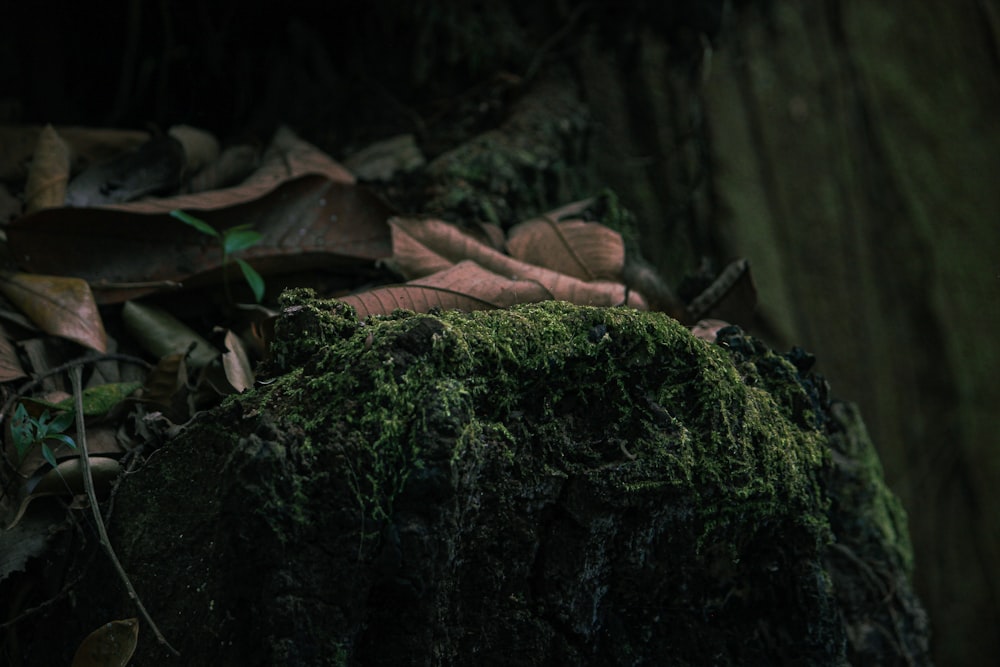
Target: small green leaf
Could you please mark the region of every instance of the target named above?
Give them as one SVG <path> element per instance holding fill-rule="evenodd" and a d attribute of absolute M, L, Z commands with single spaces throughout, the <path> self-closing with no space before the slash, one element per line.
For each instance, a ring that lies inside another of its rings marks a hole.
<path fill-rule="evenodd" d="M 141 387 L 143 383 L 137 382 L 111 383 L 85 389 L 82 395 L 83 414 L 87 417 L 105 416 L 115 407 Z M 42 403 L 58 409 L 67 411 L 71 418 L 66 426 L 73 421 L 75 398 L 70 397 L 57 403 Z"/>
<path fill-rule="evenodd" d="M 71 425 L 75 419 L 75 412 L 61 412 L 54 417 L 45 427 L 46 434 L 53 433 L 57 433 L 61 432 Z"/>
<path fill-rule="evenodd" d="M 60 433 L 58 434 L 52 434 L 47 437 L 57 440 L 61 442 L 74 450 L 77 446 L 73 438 L 64 434 Z"/>
<path fill-rule="evenodd" d="M 202 220 L 188 214 L 180 210 L 175 209 L 170 212 L 171 216 L 179 220 L 205 234 L 216 238 L 220 238 L 219 232 L 207 223 Z"/>
<path fill-rule="evenodd" d="M 227 230 L 223 233 L 223 247 L 225 255 L 230 255 L 253 246 L 260 242 L 262 238 L 262 234 L 250 228 L 250 225 L 241 225 Z"/>
<path fill-rule="evenodd" d="M 265 283 L 263 277 L 245 261 L 237 258 L 236 261 L 240 268 L 258 303 L 262 301 L 265 290 Z"/>
<path fill-rule="evenodd" d="M 51 449 L 50 449 L 46 443 L 42 443 L 42 455 L 45 461 L 50 464 L 54 468 L 56 468 L 58 464 Z"/>

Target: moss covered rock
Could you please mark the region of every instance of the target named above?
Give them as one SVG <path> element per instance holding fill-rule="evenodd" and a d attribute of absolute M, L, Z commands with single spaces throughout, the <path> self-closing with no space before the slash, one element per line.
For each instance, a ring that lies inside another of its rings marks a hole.
<path fill-rule="evenodd" d="M 359 323 L 348 306 L 300 292 L 288 293 L 262 386 L 235 398 L 195 423 L 120 486 L 112 537 L 145 602 L 186 665 L 651 665 L 841 664 L 858 659 L 873 665 L 925 660 L 926 626 L 907 579 L 910 564 L 904 517 L 884 484 L 867 440 L 845 435 L 814 377 L 733 329 L 713 346 L 662 314 L 548 303 L 477 313 L 396 314 Z M 129 600 L 108 587 L 94 614 L 129 614 Z M 141 664 L 173 664 L 147 632 L 136 655 Z M 869 574 L 892 585 L 891 594 L 878 596 Z"/>

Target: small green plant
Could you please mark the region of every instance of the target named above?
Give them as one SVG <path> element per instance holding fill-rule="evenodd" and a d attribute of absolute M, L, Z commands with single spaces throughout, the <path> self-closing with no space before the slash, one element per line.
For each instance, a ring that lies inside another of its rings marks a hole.
<path fill-rule="evenodd" d="M 264 278 L 243 259 L 231 257 L 235 253 L 250 248 L 261 241 L 263 235 L 252 229 L 251 225 L 239 225 L 220 232 L 204 221 L 180 210 L 172 210 L 170 215 L 204 234 L 220 240 L 222 247 L 222 254 L 224 274 L 223 280 L 227 298 L 232 301 L 229 291 L 229 284 L 225 269 L 231 261 L 235 261 L 252 291 L 257 302 L 263 299 L 265 289 Z"/>
<path fill-rule="evenodd" d="M 11 437 L 21 461 L 33 446 L 40 445 L 43 458 L 55 469 L 57 462 L 47 441 L 51 439 L 61 442 L 72 448 L 76 449 L 76 443 L 72 438 L 62 432 L 74 422 L 74 412 L 62 412 L 52 415 L 47 409 L 37 418 L 32 418 L 22 403 L 17 405 L 11 423 Z"/>

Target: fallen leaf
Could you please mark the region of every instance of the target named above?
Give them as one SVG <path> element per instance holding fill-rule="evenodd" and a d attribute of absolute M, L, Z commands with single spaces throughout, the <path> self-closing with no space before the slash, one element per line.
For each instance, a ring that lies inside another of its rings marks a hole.
<path fill-rule="evenodd" d="M 412 171 L 424 165 L 425 159 L 411 133 L 395 136 L 372 144 L 345 159 L 343 164 L 353 173 L 363 180 L 372 181 L 390 181 L 397 173 Z"/>
<path fill-rule="evenodd" d="M 84 470 L 78 456 L 59 462 L 57 466 L 24 481 L 18 491 L 17 509 L 6 525 L 7 530 L 15 527 L 24 515 L 30 503 L 39 498 L 47 496 L 71 496 L 85 493 Z M 121 467 L 116 459 L 103 456 L 90 456 L 89 461 L 92 480 L 99 496 L 103 496 L 110 491 L 111 486 L 121 471 Z"/>
<path fill-rule="evenodd" d="M 125 667 L 133 654 L 136 647 L 138 634 L 138 620 L 133 618 L 108 622 L 86 637 L 75 653 L 71 667 Z"/>
<path fill-rule="evenodd" d="M 107 352 L 107 338 L 101 317 L 88 283 L 78 278 L 17 273 L 0 273 L 0 291 L 34 323 L 46 333 L 75 341 L 86 347 L 102 352 Z"/>
<path fill-rule="evenodd" d="M 74 163 L 91 164 L 111 158 L 115 155 L 135 148 L 148 140 L 150 135 L 146 132 L 138 131 L 66 126 L 56 126 L 55 129 L 70 148 Z M 28 165 L 44 126 L 0 126 L 0 145 L 5 149 L 0 152 L 0 181 L 19 181 L 25 179 Z"/>
<path fill-rule="evenodd" d="M 619 233 L 600 223 L 571 220 L 558 221 L 547 215 L 514 225 L 508 232 L 507 250 L 512 257 L 586 281 L 605 280 L 621 281 L 625 257 L 624 243 Z"/>
<path fill-rule="evenodd" d="M 467 310 L 482 310 L 506 307 L 520 303 L 530 303 L 552 299 L 552 295 L 538 283 L 528 280 L 514 280 L 493 273 L 470 261 L 463 261 L 448 269 L 404 284 L 382 287 L 338 299 L 355 308 L 358 318 L 363 320 L 374 314 L 388 314 L 397 309 L 404 309 L 416 312 L 427 312 L 433 308 Z"/>
<path fill-rule="evenodd" d="M 395 217 L 391 221 L 394 259 L 405 276 L 414 278 L 443 270 L 464 259 L 470 259 L 489 271 L 511 279 L 533 280 L 551 292 L 553 298 L 581 305 L 607 306 L 626 305 L 646 310 L 646 303 L 639 293 L 627 290 L 621 283 L 602 281 L 587 282 L 552 270 L 526 263 L 503 254 L 478 241 L 449 223 L 432 219 L 422 220 Z"/>
<path fill-rule="evenodd" d="M 226 378 L 231 386 L 237 393 L 241 393 L 253 386 L 254 378 L 253 370 L 241 339 L 233 331 L 227 331 L 225 337 L 225 345 L 227 350 L 222 356 L 222 362 Z"/>
<path fill-rule="evenodd" d="M 223 150 L 217 159 L 207 165 L 190 179 L 186 186 L 186 194 L 203 192 L 231 187 L 242 182 L 256 170 L 259 164 L 260 157 L 259 152 L 255 147 L 248 145 L 236 145 Z"/>
<path fill-rule="evenodd" d="M 0 325 L 0 383 L 7 382 L 27 377 L 16 351 L 7 336 L 7 331 Z"/>
<path fill-rule="evenodd" d="M 133 301 L 124 303 L 122 311 L 122 318 L 126 329 L 141 347 L 153 356 L 158 358 L 178 353 L 187 353 L 190 348 L 189 359 L 192 366 L 197 367 L 205 366 L 219 355 L 219 351 L 195 331 L 161 308 Z M 195 348 L 190 349 L 193 343 Z"/>
<path fill-rule="evenodd" d="M 179 185 L 185 162 L 184 149 L 180 141 L 170 136 L 160 136 L 152 139 L 134 150 L 117 156 L 111 160 L 92 165 L 74 178 L 66 190 L 65 204 L 74 207 L 90 207 L 131 201 L 144 196 L 176 189 Z"/>
<path fill-rule="evenodd" d="M 711 343 L 715 342 L 718 331 L 730 325 L 728 322 L 716 319 L 702 319 L 695 323 L 691 328 L 691 333 L 696 337 Z"/>
<path fill-rule="evenodd" d="M 190 416 L 187 404 L 188 391 L 187 387 L 188 379 L 187 367 L 184 353 L 179 353 L 162 357 L 149 375 L 138 400 L 152 409 L 163 413 L 168 420 L 175 423 L 185 423 Z"/>
<path fill-rule="evenodd" d="M 194 173 L 218 159 L 220 152 L 220 147 L 217 138 L 208 131 L 186 125 L 175 125 L 168 129 L 167 134 L 177 140 L 183 147 L 185 159 L 185 172 Z"/>
<path fill-rule="evenodd" d="M 169 216 L 171 210 L 189 211 L 219 232 L 245 224 L 261 234 L 261 242 L 239 253 L 261 275 L 308 270 L 358 270 L 391 255 L 390 235 L 386 221 L 393 211 L 377 196 L 353 183 L 353 177 L 325 154 L 288 134 L 279 134 L 259 170 L 239 186 L 228 189 L 142 201 L 110 207 L 49 209 L 17 219 L 7 227 L 9 249 L 16 262 L 31 272 L 77 276 L 91 283 L 101 304 L 122 302 L 179 282 L 192 287 L 222 281 L 222 252 L 217 242 Z"/>
<path fill-rule="evenodd" d="M 40 133 L 29 170 L 25 190 L 25 210 L 30 213 L 46 208 L 64 206 L 70 171 L 70 152 L 67 145 L 51 125 L 46 125 Z"/>

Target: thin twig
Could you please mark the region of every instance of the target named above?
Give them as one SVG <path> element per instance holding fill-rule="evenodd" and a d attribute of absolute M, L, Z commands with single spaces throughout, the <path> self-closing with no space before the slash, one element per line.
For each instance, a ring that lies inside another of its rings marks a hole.
<path fill-rule="evenodd" d="M 180 652 L 170 645 L 148 613 L 111 545 L 101 514 L 92 478 L 86 440 L 82 399 L 82 368 L 78 365 L 71 368 L 71 377 L 76 415 L 76 428 L 85 488 L 102 543 L 112 563 L 125 586 L 129 596 L 135 603 L 140 613 L 152 629 L 159 642 L 163 645 L 175 656 L 180 656 Z"/>
<path fill-rule="evenodd" d="M 35 387 L 41 384 L 44 379 L 83 365 L 105 361 L 121 361 L 142 366 L 149 371 L 153 366 L 145 360 L 131 355 L 116 353 L 106 353 L 104 354 L 93 354 L 84 356 L 50 369 L 36 376 L 30 381 L 18 389 L 4 404 L 0 411 L 0 422 L 2 422 L 11 405 L 19 398 Z"/>

